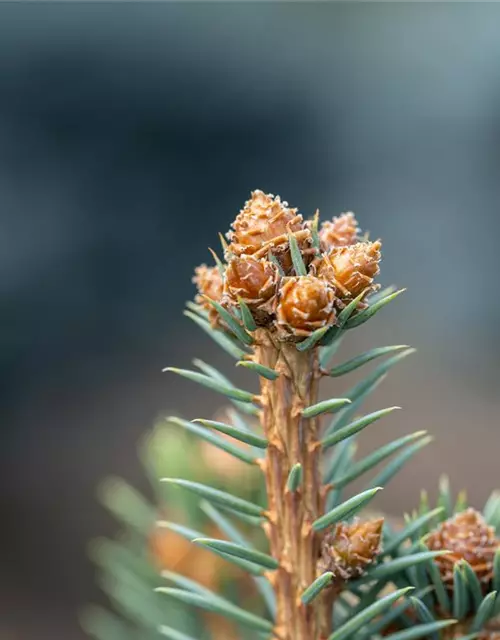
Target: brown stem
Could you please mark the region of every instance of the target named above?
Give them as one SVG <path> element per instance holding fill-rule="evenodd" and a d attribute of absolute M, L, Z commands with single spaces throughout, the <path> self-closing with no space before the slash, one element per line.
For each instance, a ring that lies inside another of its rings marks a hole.
<path fill-rule="evenodd" d="M 256 332 L 255 360 L 259 363 L 280 373 L 276 380 L 261 379 L 261 422 L 269 443 L 264 464 L 268 503 L 268 522 L 266 529 L 272 554 L 279 561 L 280 567 L 272 576 L 277 602 L 276 638 L 283 640 L 322 640 L 327 638 L 331 630 L 331 597 L 321 596 L 305 607 L 299 597 L 317 576 L 317 563 L 320 553 L 320 538 L 312 529 L 312 523 L 323 513 L 324 503 L 320 472 L 319 422 L 317 418 L 306 419 L 302 417 L 302 409 L 317 402 L 320 373 L 316 348 L 300 353 L 293 343 L 278 341 L 264 328 Z M 287 489 L 288 474 L 296 463 L 302 464 L 303 481 L 300 488 L 294 493 Z"/>

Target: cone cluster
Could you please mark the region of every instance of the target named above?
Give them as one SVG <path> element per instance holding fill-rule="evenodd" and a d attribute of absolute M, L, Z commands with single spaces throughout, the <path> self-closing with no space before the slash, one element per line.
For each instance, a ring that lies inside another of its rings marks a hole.
<path fill-rule="evenodd" d="M 217 324 L 216 312 L 204 296 L 221 304 L 230 310 L 244 302 L 248 307 L 257 325 L 268 327 L 282 339 L 294 339 L 310 335 L 315 330 L 335 325 L 338 311 L 359 295 L 361 307 L 363 297 L 378 287 L 373 282 L 379 271 L 381 242 L 359 242 L 359 228 L 354 214 L 349 212 L 322 223 L 318 229 L 317 214 L 313 220 L 305 221 L 296 208 L 292 208 L 279 197 L 256 190 L 236 217 L 226 237 L 230 243 L 224 243 L 224 256 L 223 275 L 218 267 L 198 266 L 193 280 L 199 289 L 196 302 L 207 310 L 213 325 Z"/>
<path fill-rule="evenodd" d="M 363 575 L 368 565 L 372 563 L 380 551 L 381 536 L 384 519 L 379 518 L 364 522 L 356 522 L 352 524 L 338 523 L 333 531 L 327 534 L 322 542 L 321 557 L 318 564 L 318 572 L 332 571 L 336 580 L 345 581 Z"/>
<path fill-rule="evenodd" d="M 500 546 L 500 540 L 496 537 L 493 527 L 489 526 L 482 515 L 474 509 L 470 508 L 445 521 L 426 538 L 426 544 L 430 550 L 449 550 L 450 553 L 435 558 L 443 580 L 450 590 L 453 588 L 453 571 L 455 564 L 462 560 L 468 561 L 486 591 L 490 588 L 493 575 L 493 567 L 495 552 Z"/>

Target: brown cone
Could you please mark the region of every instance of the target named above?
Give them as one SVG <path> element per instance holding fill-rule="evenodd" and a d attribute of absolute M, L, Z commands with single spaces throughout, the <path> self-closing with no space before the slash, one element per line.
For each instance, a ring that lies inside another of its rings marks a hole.
<path fill-rule="evenodd" d="M 316 272 L 318 276 L 323 278 L 335 286 L 338 290 L 337 295 L 341 298 L 355 298 L 365 290 L 370 291 L 373 287 L 373 280 L 379 272 L 380 252 L 381 245 L 380 241 L 373 242 L 359 243 L 352 245 L 333 249 L 325 255 L 316 267 Z"/>
<path fill-rule="evenodd" d="M 251 196 L 232 224 L 232 230 L 228 235 L 231 242 L 228 248 L 228 253 L 238 256 L 245 254 L 264 257 L 270 249 L 275 254 L 288 253 L 288 234 L 293 233 L 296 237 L 300 247 L 310 236 L 310 232 L 306 227 L 301 216 L 295 208 L 288 208 L 287 202 L 282 202 L 279 196 L 274 196 L 257 190 L 252 192 Z M 284 260 L 285 267 L 289 266 L 290 260 Z"/>
<path fill-rule="evenodd" d="M 342 580 L 346 580 L 360 576 L 364 573 L 365 569 L 375 558 L 380 551 L 381 536 L 384 518 L 348 525 L 342 522 L 336 525 L 334 531 L 326 535 L 322 543 L 322 552 L 318 567 L 319 572 L 332 571 L 335 577 Z"/>
<path fill-rule="evenodd" d="M 333 248 L 351 245 L 356 243 L 360 230 L 356 218 L 352 212 L 347 212 L 335 217 L 330 221 L 326 221 L 321 224 L 319 235 L 323 251 L 327 252 Z"/>
<path fill-rule="evenodd" d="M 434 559 L 439 568 L 443 580 L 451 589 L 453 584 L 453 569 L 455 564 L 461 560 L 466 560 L 470 565 L 483 585 L 487 590 L 493 575 L 493 563 L 495 552 L 500 546 L 500 541 L 495 535 L 493 527 L 488 526 L 482 515 L 474 509 L 469 508 L 442 523 L 438 528 L 429 534 L 425 541 L 427 546 L 431 550 L 449 550 L 450 553 Z"/>
<path fill-rule="evenodd" d="M 231 259 L 226 270 L 224 282 L 224 297 L 227 302 L 237 304 L 240 297 L 252 310 L 262 308 L 266 304 L 266 310 L 270 310 L 269 302 L 275 297 L 279 276 L 277 267 L 265 259 L 257 259 L 252 256 L 243 255 Z"/>
<path fill-rule="evenodd" d="M 287 333 L 305 337 L 317 329 L 335 322 L 335 313 L 333 307 L 335 296 L 335 290 L 327 282 L 313 276 L 283 278 L 279 293 L 279 303 L 277 309 L 277 324 Z"/>
<path fill-rule="evenodd" d="M 204 263 L 195 269 L 195 274 L 192 280 L 196 285 L 199 293 L 195 298 L 196 302 L 208 311 L 209 316 L 212 326 L 216 326 L 220 320 L 217 311 L 202 297 L 206 296 L 212 300 L 219 302 L 222 298 L 223 288 L 222 278 L 217 267 L 208 267 Z"/>

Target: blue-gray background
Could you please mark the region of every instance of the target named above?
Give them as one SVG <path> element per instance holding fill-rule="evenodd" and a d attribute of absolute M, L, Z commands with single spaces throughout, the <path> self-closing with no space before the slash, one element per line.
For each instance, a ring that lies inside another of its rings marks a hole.
<path fill-rule="evenodd" d="M 469 486 L 472 500 L 481 506 L 489 488 L 498 485 L 500 316 L 498 253 L 500 182 L 500 6 L 493 4 L 386 3 L 328 4 L 2 4 L 0 8 L 0 282 L 2 306 L 2 375 L 0 638 L 82 638 L 75 621 L 79 604 L 96 597 L 92 569 L 85 559 L 85 540 L 114 529 L 93 498 L 100 477 L 115 472 L 144 487 L 134 448 L 138 438 L 163 410 L 209 415 L 217 405 L 215 397 L 159 373 L 165 364 L 187 365 L 195 354 L 228 369 L 232 366 L 180 315 L 184 300 L 192 295 L 191 267 L 208 258 L 206 248 L 233 218 L 253 187 L 277 193 L 308 215 L 318 206 L 325 217 L 352 208 L 364 227 L 384 239 L 383 281 L 409 287 L 406 295 L 349 341 L 345 355 L 380 344 L 411 343 L 419 350 L 387 380 L 370 406 L 404 405 L 405 410 L 362 438 L 362 450 L 413 429 L 430 428 L 437 441 L 386 490 L 378 505 L 395 512 L 412 507 L 421 486 L 433 490 L 440 472 L 447 469 L 456 487 Z"/>

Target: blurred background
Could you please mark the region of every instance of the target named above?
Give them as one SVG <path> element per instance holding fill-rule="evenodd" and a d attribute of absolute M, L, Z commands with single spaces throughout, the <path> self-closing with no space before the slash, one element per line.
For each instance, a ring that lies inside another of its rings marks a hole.
<path fill-rule="evenodd" d="M 383 283 L 409 287 L 407 293 L 342 347 L 346 357 L 375 345 L 409 343 L 419 351 L 392 373 L 371 402 L 372 409 L 400 403 L 405 409 L 362 438 L 364 449 L 420 427 L 435 433 L 436 443 L 412 462 L 379 500 L 379 506 L 395 514 L 414 506 L 422 486 L 434 492 L 439 474 L 447 470 L 456 489 L 467 485 L 472 502 L 481 507 L 490 489 L 500 485 L 499 450 L 500 305 L 497 238 L 500 230 L 500 6 L 493 3 L 195 4 L 7 4 L 0 5 L 0 245 L 2 412 L 0 458 L 1 490 L 0 639 L 83 639 L 76 615 L 82 603 L 100 598 L 85 551 L 88 538 L 112 532 L 115 525 L 95 500 L 96 486 L 106 474 L 119 474 L 141 489 L 147 485 L 135 452 L 138 439 L 163 411 L 210 416 L 218 407 L 217 397 L 160 372 L 168 364 L 187 366 L 195 355 L 231 372 L 232 363 L 182 315 L 183 303 L 195 293 L 190 280 L 194 265 L 209 260 L 207 246 L 217 246 L 217 231 L 225 231 L 253 188 L 277 193 L 307 216 L 318 206 L 324 218 L 353 209 L 364 228 L 384 241 Z M 234 379 L 249 384 L 249 374 L 238 372 Z"/>

